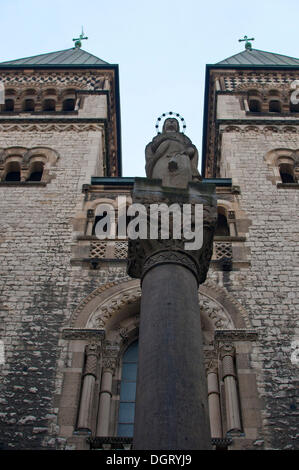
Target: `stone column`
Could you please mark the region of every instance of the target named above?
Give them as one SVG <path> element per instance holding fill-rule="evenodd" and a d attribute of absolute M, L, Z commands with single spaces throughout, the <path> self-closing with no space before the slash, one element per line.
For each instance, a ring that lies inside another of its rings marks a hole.
<path fill-rule="evenodd" d="M 134 438 L 133 445 L 135 449 L 162 449 L 166 450 L 183 449 L 209 449 L 211 445 L 207 401 L 207 394 L 203 364 L 203 357 L 197 281 L 190 267 L 191 263 L 189 258 L 183 254 L 168 252 L 164 256 L 167 261 L 161 266 L 158 262 L 144 274 L 142 286 L 141 313 L 139 339 L 139 362 L 137 386 Z M 157 261 L 161 256 L 151 258 L 150 263 Z"/>
<path fill-rule="evenodd" d="M 87 221 L 86 234 L 87 236 L 91 236 L 92 234 L 92 230 L 94 222 L 94 217 L 95 217 L 93 209 L 89 209 L 87 212 Z"/>
<path fill-rule="evenodd" d="M 222 426 L 221 417 L 220 396 L 218 378 L 218 372 L 217 368 L 215 364 L 214 364 L 208 368 L 207 372 L 208 394 L 209 414 L 210 418 L 211 438 L 222 438 Z"/>
<path fill-rule="evenodd" d="M 238 394 L 237 389 L 236 375 L 234 363 L 234 359 L 235 351 L 232 345 L 227 344 L 223 346 L 221 350 L 222 366 L 222 375 L 224 383 L 225 395 L 226 410 L 227 424 L 227 432 L 234 431 L 241 431 L 241 425 Z"/>
<path fill-rule="evenodd" d="M 184 242 L 180 240 L 129 240 L 129 249 L 128 272 L 133 277 L 140 277 L 142 282 L 139 339 L 139 351 L 133 448 L 137 450 L 198 450 L 211 448 L 211 440 L 208 407 L 206 376 L 204 366 L 202 343 L 201 321 L 198 300 L 198 285 L 205 280 L 209 262 L 212 253 L 213 227 L 216 220 L 216 209 L 205 207 L 204 212 L 204 244 L 197 252 L 184 250 Z M 134 202 L 140 202 L 143 183 L 139 179 L 135 185 Z M 202 193 L 206 189 L 200 184 L 200 191 L 193 187 L 191 196 L 201 202 Z M 155 194 L 152 186 L 148 197 L 155 197 L 155 202 L 159 196 L 159 188 Z M 172 202 L 171 188 L 167 193 L 167 200 Z M 187 203 L 190 195 L 188 191 L 184 193 Z M 172 198 L 177 198 L 179 194 L 175 191 Z M 142 200 L 149 202 L 145 193 Z M 206 194 L 206 203 L 210 197 Z M 161 201 L 164 194 L 160 194 Z"/>
<path fill-rule="evenodd" d="M 128 274 L 132 277 L 141 279 L 142 287 L 140 318 L 138 371 L 137 381 L 133 449 L 142 450 L 198 450 L 211 448 L 211 441 L 208 411 L 207 387 L 203 356 L 201 322 L 198 301 L 198 285 L 205 281 L 212 253 L 214 232 L 217 216 L 215 186 L 201 182 L 201 177 L 197 169 L 198 151 L 191 141 L 180 129 L 179 121 L 173 116 L 164 121 L 163 128 L 145 148 L 146 172 L 147 178 L 135 178 L 132 201 L 137 204 L 143 214 L 138 223 L 148 235 L 136 239 L 129 229 L 128 260 Z M 158 216 L 153 224 L 153 203 L 162 213 L 164 207 L 179 228 L 179 238 L 177 227 L 167 230 L 167 221 L 161 224 Z M 197 238 L 203 228 L 203 238 L 191 248 L 183 237 L 188 238 L 186 209 L 193 214 L 189 229 Z M 202 209 L 203 218 L 198 217 L 198 211 Z"/>
<path fill-rule="evenodd" d="M 96 435 L 102 437 L 109 436 L 110 410 L 111 405 L 112 389 L 112 383 L 113 375 L 116 365 L 116 358 L 105 357 L 103 360 L 102 374 L 99 404 L 98 418 Z"/>
<path fill-rule="evenodd" d="M 227 220 L 229 225 L 230 235 L 232 237 L 233 237 L 237 235 L 236 231 L 235 220 L 235 212 L 233 211 L 229 211 L 228 214 L 228 218 Z"/>
<path fill-rule="evenodd" d="M 97 369 L 98 353 L 98 348 L 96 344 L 91 344 L 86 347 L 85 355 L 86 353 L 86 360 L 84 370 L 82 390 L 79 413 L 78 424 L 78 429 L 91 431 L 91 420 L 93 400 Z"/>

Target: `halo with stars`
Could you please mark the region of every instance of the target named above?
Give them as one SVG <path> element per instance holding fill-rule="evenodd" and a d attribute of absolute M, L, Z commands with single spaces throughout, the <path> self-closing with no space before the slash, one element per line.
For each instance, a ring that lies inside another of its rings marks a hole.
<path fill-rule="evenodd" d="M 164 113 L 160 116 L 157 119 L 155 127 L 158 135 L 159 133 L 160 135 L 160 126 L 161 122 L 167 118 L 167 117 L 171 117 L 176 118 L 180 121 L 181 121 L 182 127 L 181 133 L 182 132 L 183 134 L 187 126 L 186 125 L 185 119 L 178 113 L 176 113 L 171 111 L 167 113 Z"/>

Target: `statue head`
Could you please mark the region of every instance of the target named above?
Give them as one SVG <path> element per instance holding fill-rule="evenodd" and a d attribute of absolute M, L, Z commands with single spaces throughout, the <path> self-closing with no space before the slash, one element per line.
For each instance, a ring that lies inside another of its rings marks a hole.
<path fill-rule="evenodd" d="M 179 123 L 177 119 L 173 118 L 167 118 L 164 122 L 162 131 L 163 133 L 170 132 L 178 132 L 180 131 L 179 127 Z"/>

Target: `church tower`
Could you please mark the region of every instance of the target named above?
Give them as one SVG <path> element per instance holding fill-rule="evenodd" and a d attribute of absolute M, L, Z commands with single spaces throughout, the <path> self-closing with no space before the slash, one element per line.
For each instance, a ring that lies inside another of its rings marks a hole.
<path fill-rule="evenodd" d="M 0 111 L 0 176 L 1 208 L 0 238 L 1 274 L 1 402 L 1 444 L 3 448 L 40 448 L 50 428 L 54 430 L 53 417 L 58 406 L 60 378 L 56 373 L 59 360 L 63 368 L 68 366 L 60 358 L 61 329 L 70 314 L 68 303 L 76 302 L 71 293 L 72 276 L 78 268 L 71 266 L 71 253 L 74 239 L 86 222 L 80 215 L 86 189 L 92 176 L 108 177 L 121 175 L 121 156 L 118 66 L 110 64 L 83 50 L 78 42 L 74 48 L 11 61 L 0 64 L 0 80 L 5 96 Z"/>
<path fill-rule="evenodd" d="M 223 274 L 221 282 L 246 311 L 246 320 L 257 336 L 257 340 L 251 344 L 248 360 L 244 361 L 242 357 L 248 346 L 234 345 L 240 353 L 237 361 L 243 436 L 238 436 L 239 443 L 247 441 L 250 448 L 292 449 L 296 447 L 296 425 L 298 409 L 298 310 L 299 305 L 298 284 L 298 241 L 299 225 L 298 216 L 299 162 L 299 107 L 296 90 L 299 73 L 299 59 L 254 49 L 247 40 L 244 51 L 206 68 L 206 78 L 202 172 L 206 177 L 232 178 L 233 198 L 218 199 L 218 220 L 222 227 L 228 226 L 232 244 L 232 271 Z M 253 392 L 257 386 L 257 397 Z"/>

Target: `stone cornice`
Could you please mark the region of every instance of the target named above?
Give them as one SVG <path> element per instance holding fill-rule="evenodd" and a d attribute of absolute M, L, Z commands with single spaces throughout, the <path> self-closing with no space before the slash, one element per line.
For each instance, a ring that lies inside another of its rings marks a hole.
<path fill-rule="evenodd" d="M 214 337 L 216 341 L 220 341 L 224 342 L 231 341 L 233 342 L 238 341 L 256 341 L 258 338 L 258 332 L 254 330 L 246 329 L 222 329 L 224 330 L 217 329 L 219 330 L 215 330 Z"/>
<path fill-rule="evenodd" d="M 79 80 L 79 85 L 83 82 L 89 82 L 94 78 L 111 78 L 114 72 L 116 66 L 112 66 L 101 68 L 95 68 L 89 67 L 90 69 L 85 70 L 81 68 L 74 68 L 74 70 L 67 70 L 60 67 L 54 68 L 37 68 L 30 66 L 26 71 L 24 68 L 10 67 L 4 67 L 0 65 L 0 74 L 3 82 L 8 82 L 12 88 L 15 84 L 15 80 L 18 84 L 18 86 L 23 82 L 35 82 L 34 78 L 38 77 L 39 81 L 51 78 L 52 83 L 56 85 L 55 78 L 60 82 L 62 78 L 67 78 L 65 85 L 69 86 L 70 82 Z"/>
<path fill-rule="evenodd" d="M 91 449 L 98 449 L 105 448 L 109 449 L 118 448 L 123 445 L 123 446 L 127 446 L 132 445 L 133 441 L 133 437 L 105 436 L 103 437 L 87 437 L 87 441 L 90 445 Z M 225 449 L 232 444 L 232 438 L 212 438 L 211 441 L 212 446 L 214 446 L 218 449 Z"/>
<path fill-rule="evenodd" d="M 62 331 L 62 339 L 69 340 L 104 340 L 105 338 L 105 330 L 103 329 L 94 329 L 68 328 L 64 328 Z"/>
<path fill-rule="evenodd" d="M 8 124 L 11 123 L 32 124 L 36 123 L 40 124 L 41 123 L 69 124 L 70 123 L 76 124 L 95 123 L 99 123 L 104 124 L 107 120 L 103 118 L 89 118 L 85 117 L 65 118 L 59 118 L 60 114 L 65 116 L 66 112 L 55 112 L 51 113 L 51 118 L 48 112 L 42 112 L 40 113 L 29 113 L 38 116 L 34 118 L 24 117 L 17 117 L 17 116 L 10 118 L 5 118 L 6 113 L 0 113 L 0 123 Z M 47 117 L 39 117 L 42 115 Z M 13 114 L 17 113 L 10 113 Z"/>
<path fill-rule="evenodd" d="M 287 117 L 291 115 L 287 114 L 285 115 L 286 119 L 281 119 L 282 115 L 278 116 L 274 116 L 270 119 L 268 113 L 248 113 L 247 116 L 252 116 L 251 119 L 242 118 L 238 119 L 217 119 L 216 122 L 219 125 L 252 125 L 275 126 L 275 124 L 281 126 L 288 126 L 290 125 L 295 126 L 299 126 L 299 117 L 287 119 Z M 254 119 L 260 115 L 261 119 Z"/>
<path fill-rule="evenodd" d="M 220 133 L 228 133 L 232 132 L 239 133 L 247 133 L 272 134 L 299 134 L 299 121 L 275 120 L 276 121 L 256 120 L 237 120 L 233 121 L 227 120 L 222 120 L 217 122 Z"/>

